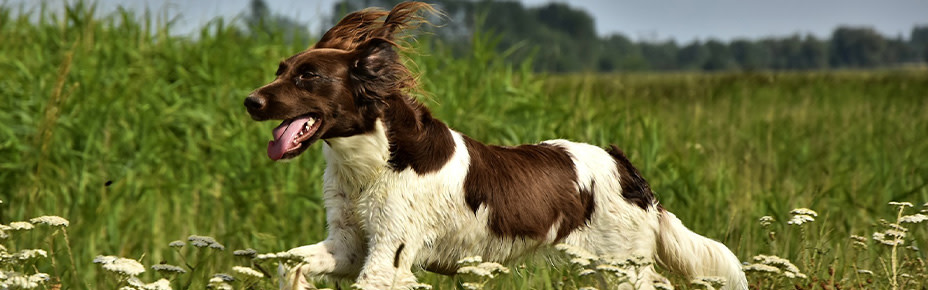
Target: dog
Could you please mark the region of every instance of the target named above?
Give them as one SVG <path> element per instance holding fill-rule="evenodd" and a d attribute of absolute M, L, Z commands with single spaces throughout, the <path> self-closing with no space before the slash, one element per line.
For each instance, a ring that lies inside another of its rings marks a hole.
<path fill-rule="evenodd" d="M 692 232 L 657 202 L 648 184 L 618 147 L 604 148 L 565 140 L 550 140 L 535 144 L 515 146 L 488 146 L 453 130 L 432 115 L 428 108 L 407 93 L 416 88 L 415 78 L 403 63 L 397 48 L 406 31 L 423 22 L 422 12 L 435 12 L 429 4 L 405 1 L 389 11 L 369 9 L 351 13 L 326 32 L 315 45 L 279 63 L 275 80 L 253 91 L 243 103 L 253 120 L 282 120 L 268 145 L 267 156 L 274 161 L 296 157 L 320 139 L 326 164 L 323 189 L 329 235 L 324 241 L 288 251 L 305 259 L 287 272 L 283 289 L 312 289 L 310 282 L 316 276 L 355 280 L 355 289 L 409 289 L 418 283 L 411 269 L 416 267 L 443 274 L 454 275 L 459 258 L 478 255 L 485 260 L 506 262 L 561 242 L 603 257 L 627 258 L 642 257 L 652 264 L 639 272 L 634 288 L 653 289 L 653 282 L 664 279 L 654 270 L 653 263 L 685 276 L 718 276 L 727 280 L 726 289 L 748 289 L 739 259 L 725 245 Z"/>

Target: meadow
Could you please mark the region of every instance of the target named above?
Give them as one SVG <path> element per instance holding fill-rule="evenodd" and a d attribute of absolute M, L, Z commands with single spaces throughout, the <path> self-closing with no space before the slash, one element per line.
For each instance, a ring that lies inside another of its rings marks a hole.
<path fill-rule="evenodd" d="M 256 253 L 275 253 L 325 238 L 325 216 L 320 199 L 323 162 L 318 144 L 291 163 L 272 163 L 264 154 L 274 122 L 252 122 L 241 103 L 248 92 L 273 79 L 277 61 L 304 49 L 307 44 L 285 44 L 280 34 L 248 34 L 235 24 L 216 19 L 196 35 L 174 36 L 164 16 L 123 11 L 103 16 L 91 6 L 76 4 L 55 15 L 46 10 L 22 11 L 16 7 L 0 7 L 0 198 L 0 277 L 7 286 L 14 277 L 35 277 L 40 289 L 113 289 L 164 278 L 173 289 L 200 289 L 206 286 L 263 289 L 275 288 L 275 278 L 255 278 L 238 266 L 274 274 L 276 259 L 257 259 Z M 421 78 L 421 99 L 448 125 L 476 139 L 495 144 L 519 144 L 561 138 L 604 146 L 616 143 L 647 178 L 663 206 L 673 212 L 694 231 L 725 243 L 744 261 L 757 267 L 747 274 L 753 289 L 926 289 L 928 236 L 925 219 L 928 186 L 928 72 L 923 69 L 872 71 L 623 74 L 619 75 L 549 75 L 533 73 L 529 65 L 508 65 L 492 50 L 493 36 L 476 35 L 470 56 L 452 59 L 449 47 L 423 40 L 409 56 Z M 601 287 L 576 265 L 552 265 L 542 258 L 509 265 L 511 272 L 489 279 L 464 275 L 454 278 L 419 271 L 421 281 L 439 289 L 463 289 L 468 278 L 489 289 L 571 289 Z M 143 274 L 112 268 L 118 256 L 147 265 Z M 770 261 L 777 271 L 761 267 L 769 257 L 757 255 L 773 255 L 793 262 L 795 269 Z M 705 289 L 679 277 L 670 276 L 677 289 Z M 151 269 L 160 264 L 180 266 L 183 273 Z M 55 220 L 29 220 L 41 216 L 58 216 L 70 221 L 66 226 Z M 235 281 L 209 282 L 218 273 L 229 273 Z M 319 287 L 336 287 L 332 281 L 319 281 Z"/>

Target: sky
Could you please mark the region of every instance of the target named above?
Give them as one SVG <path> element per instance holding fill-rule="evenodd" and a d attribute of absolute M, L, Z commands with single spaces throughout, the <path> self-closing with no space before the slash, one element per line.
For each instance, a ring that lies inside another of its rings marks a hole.
<path fill-rule="evenodd" d="M 900 36 L 907 38 L 912 28 L 917 25 L 928 25 L 928 0 L 578 0 L 558 1 L 589 12 L 594 17 L 598 34 L 605 35 L 620 33 L 636 40 L 664 40 L 672 38 L 680 42 L 714 39 L 728 41 L 738 38 L 754 39 L 773 36 L 780 37 L 795 34 L 811 34 L 821 38 L 827 38 L 835 28 L 842 25 L 872 27 L 884 35 L 892 37 Z M 113 11 L 118 4 L 132 9 L 143 10 L 147 6 L 152 11 L 179 17 L 177 30 L 181 33 L 196 31 L 214 17 L 234 18 L 247 9 L 250 0 L 97 0 L 103 11 Z M 336 0 L 265 0 L 273 13 L 290 17 L 307 24 L 313 32 L 318 32 Z M 540 6 L 552 0 L 521 0 L 526 6 Z M 11 1 L 32 6 L 41 1 L 29 0 Z M 48 1 L 50 6 L 55 6 L 59 1 Z"/>

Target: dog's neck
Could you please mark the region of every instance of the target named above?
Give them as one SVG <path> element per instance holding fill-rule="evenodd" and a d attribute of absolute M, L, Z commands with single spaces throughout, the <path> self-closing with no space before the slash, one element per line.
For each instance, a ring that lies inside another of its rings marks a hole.
<path fill-rule="evenodd" d="M 329 167 L 341 175 L 350 175 L 358 180 L 351 181 L 353 185 L 365 186 L 388 170 L 401 171 L 411 167 L 417 174 L 424 174 L 438 170 L 449 160 L 454 151 L 454 145 L 450 131 L 446 125 L 433 117 L 426 107 L 414 99 L 407 96 L 398 95 L 389 97 L 385 100 L 383 109 L 368 132 L 352 136 L 327 139 L 324 146 L 325 157 Z"/>
<path fill-rule="evenodd" d="M 384 171 L 389 169 L 388 162 L 390 155 L 389 146 L 384 123 L 379 119 L 375 121 L 373 130 L 369 132 L 352 136 L 327 139 L 323 145 L 323 152 L 329 169 L 334 171 L 339 177 L 353 179 L 345 181 L 358 186 L 366 185 L 381 175 Z"/>

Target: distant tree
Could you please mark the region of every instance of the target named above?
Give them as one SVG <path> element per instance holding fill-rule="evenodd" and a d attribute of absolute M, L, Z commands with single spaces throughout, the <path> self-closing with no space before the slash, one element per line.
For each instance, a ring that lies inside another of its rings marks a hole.
<path fill-rule="evenodd" d="M 717 71 L 730 70 L 738 67 L 734 59 L 733 55 L 730 50 L 728 45 L 720 41 L 712 39 L 705 43 L 705 48 L 708 53 L 708 57 L 702 67 L 703 70 L 712 71 Z"/>
<path fill-rule="evenodd" d="M 796 55 L 799 59 L 795 62 L 797 66 L 793 69 L 813 70 L 814 69 L 824 69 L 828 67 L 828 48 L 826 43 L 817 39 L 817 38 L 811 35 L 807 35 L 800 45 L 799 55 Z"/>
<path fill-rule="evenodd" d="M 648 62 L 644 57 L 641 48 L 624 35 L 620 34 L 614 34 L 601 40 L 600 59 L 597 66 L 597 70 L 602 72 L 615 71 L 636 71 L 648 69 Z"/>
<path fill-rule="evenodd" d="M 917 59 L 923 62 L 928 62 L 928 24 L 923 26 L 917 26 L 912 29 L 910 36 L 910 46 L 915 54 Z"/>
<path fill-rule="evenodd" d="M 282 40 L 287 43 L 300 42 L 308 44 L 311 37 L 306 24 L 281 15 L 276 15 L 272 14 L 268 6 L 264 0 L 252 0 L 249 5 L 248 13 L 244 16 L 247 27 L 252 37 L 274 37 L 276 34 L 282 36 Z"/>
<path fill-rule="evenodd" d="M 651 69 L 658 70 L 672 70 L 679 69 L 679 66 L 677 62 L 677 56 L 679 49 L 676 43 L 672 40 L 661 42 L 641 42 L 639 45 L 643 56 Z"/>
<path fill-rule="evenodd" d="M 835 67 L 875 67 L 883 64 L 883 58 L 882 54 L 886 46 L 886 40 L 872 28 L 862 28 L 840 27 L 833 32 L 831 42 L 831 64 Z"/>
<path fill-rule="evenodd" d="M 685 70 L 699 70 L 703 69 L 704 65 L 710 56 L 709 51 L 702 43 L 697 40 L 690 43 L 680 49 L 677 55 L 677 63 L 679 68 Z"/>
<path fill-rule="evenodd" d="M 771 56 L 767 46 L 763 46 L 756 42 L 743 39 L 733 41 L 730 45 L 730 50 L 733 58 L 738 64 L 741 69 L 749 71 L 760 70 L 768 68 L 769 66 Z"/>

